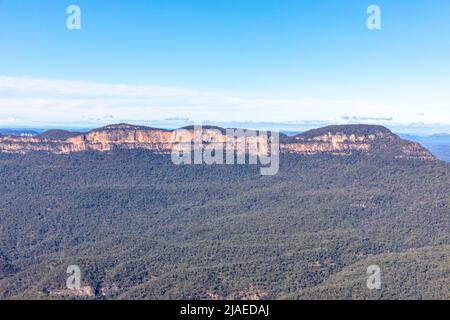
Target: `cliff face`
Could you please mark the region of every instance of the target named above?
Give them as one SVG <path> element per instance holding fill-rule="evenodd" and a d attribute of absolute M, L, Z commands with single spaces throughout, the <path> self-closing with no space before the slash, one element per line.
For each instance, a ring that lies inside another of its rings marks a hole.
<path fill-rule="evenodd" d="M 163 152 L 171 149 L 172 143 L 172 132 L 167 130 L 139 127 L 123 124 L 109 126 L 91 131 L 88 133 L 79 135 L 65 140 L 66 143 L 60 153 L 64 153 L 77 152 L 90 150 L 99 151 L 110 151 L 116 148 L 133 149 L 146 149 Z"/>
<path fill-rule="evenodd" d="M 173 146 L 173 131 L 125 124 L 118 124 L 96 129 L 86 133 L 69 133 L 65 131 L 54 130 L 34 137 L 0 136 L 0 152 L 15 153 L 26 153 L 34 151 L 40 151 L 63 154 L 86 151 L 95 151 L 104 152 L 116 149 L 146 149 L 161 153 L 169 153 Z M 337 155 L 351 155 L 355 153 L 374 154 L 383 154 L 397 158 L 415 158 L 429 160 L 435 159 L 433 155 L 419 144 L 401 139 L 386 128 L 380 126 L 358 125 L 346 125 L 342 126 L 332 126 L 311 130 L 293 137 L 280 135 L 280 151 L 301 154 L 310 154 L 327 153 Z M 226 140 L 224 129 L 205 127 L 202 145 L 204 146 L 216 143 L 223 144 Z M 251 137 L 249 145 L 264 142 L 264 137 Z M 188 127 L 184 129 L 192 134 L 194 128 Z M 266 148 L 258 149 L 265 153 Z M 239 142 L 233 139 L 233 145 Z"/>
<path fill-rule="evenodd" d="M 399 137 L 386 128 L 381 126 L 357 125 L 346 125 L 342 126 L 331 126 L 312 130 L 290 138 L 281 148 L 289 152 L 306 154 L 329 153 L 337 155 L 350 155 L 356 152 L 367 154 L 382 154 L 396 158 L 415 158 L 432 160 L 436 158 L 426 149 L 417 143 L 404 140 Z"/>
<path fill-rule="evenodd" d="M 130 149 L 135 149 L 140 148 L 163 152 L 167 152 L 172 147 L 172 132 L 167 130 L 147 128 L 123 124 L 113 125 L 93 130 L 87 133 L 80 133 L 73 136 L 65 137 L 68 135 L 65 132 L 58 136 L 58 132 L 53 131 L 52 134 L 44 134 L 34 137 L 26 137 L 4 136 L 0 137 L 0 152 L 19 153 L 26 153 L 32 151 L 42 151 L 60 154 L 67 154 L 75 152 L 90 151 L 88 150 L 104 152 L 113 150 L 117 148 Z"/>

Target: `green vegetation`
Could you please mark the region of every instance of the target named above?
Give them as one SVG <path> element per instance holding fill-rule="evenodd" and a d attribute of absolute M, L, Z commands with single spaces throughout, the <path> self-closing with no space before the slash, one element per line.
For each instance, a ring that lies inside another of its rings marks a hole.
<path fill-rule="evenodd" d="M 275 176 L 261 176 L 257 167 L 248 165 L 220 166 L 174 166 L 168 157 L 141 150 L 106 153 L 77 153 L 69 155 L 29 154 L 25 156 L 0 154 L 0 299 L 55 298 L 51 292 L 65 288 L 67 265 L 78 264 L 83 272 L 83 283 L 94 287 L 100 297 L 101 288 L 119 287 L 105 298 L 185 299 L 218 297 L 223 298 L 333 299 L 432 298 L 449 299 L 450 215 L 450 166 L 442 162 L 358 156 L 348 157 L 321 155 L 312 156 L 282 155 L 280 173 Z M 382 269 L 382 290 L 373 292 L 365 288 L 367 266 L 377 263 Z"/>

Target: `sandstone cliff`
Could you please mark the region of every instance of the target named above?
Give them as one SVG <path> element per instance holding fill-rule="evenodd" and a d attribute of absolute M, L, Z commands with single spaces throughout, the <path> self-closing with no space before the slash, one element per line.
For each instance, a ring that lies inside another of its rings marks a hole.
<path fill-rule="evenodd" d="M 34 137 L 0 136 L 0 152 L 19 153 L 23 154 L 34 151 L 40 151 L 61 154 L 86 151 L 95 151 L 104 152 L 116 149 L 145 149 L 160 153 L 169 153 L 173 146 L 173 131 L 126 124 L 117 124 L 95 129 L 86 133 L 75 133 L 59 130 L 53 130 Z M 386 128 L 381 126 L 361 125 L 345 125 L 341 126 L 332 126 L 311 130 L 292 137 L 280 134 L 280 151 L 305 155 L 323 153 L 338 155 L 351 155 L 355 153 L 361 153 L 369 155 L 378 154 L 384 154 L 390 157 L 399 158 L 413 158 L 431 160 L 436 159 L 430 152 L 417 143 L 403 140 Z M 214 129 L 212 141 L 203 141 L 203 146 L 213 143 L 223 143 L 227 140 L 224 135 L 217 138 L 217 134 L 224 133 L 225 129 L 214 127 L 203 127 L 204 131 Z M 250 145 L 254 143 L 261 143 L 264 139 L 260 137 L 252 137 Z M 194 127 L 186 127 L 185 130 L 192 132 Z M 237 143 L 235 138 L 232 143 Z"/>
<path fill-rule="evenodd" d="M 417 143 L 405 140 L 396 135 L 386 128 L 381 126 L 367 125 L 345 125 L 341 126 L 332 126 L 311 130 L 290 138 L 286 140 L 281 149 L 289 152 L 309 154 L 328 153 L 339 155 L 350 155 L 356 152 L 372 155 L 378 154 L 382 154 L 396 158 L 415 158 L 431 160 L 436 159 L 429 151 Z"/>

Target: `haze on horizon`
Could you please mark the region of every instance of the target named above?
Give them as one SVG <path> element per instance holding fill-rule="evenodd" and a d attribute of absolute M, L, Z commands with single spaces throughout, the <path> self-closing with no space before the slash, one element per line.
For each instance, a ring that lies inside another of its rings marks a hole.
<path fill-rule="evenodd" d="M 214 1 L 200 0 L 190 4 L 180 0 L 94 3 L 86 0 L 75 1 L 81 9 L 81 30 L 67 30 L 66 25 L 68 1 L 57 2 L 46 0 L 37 2 L 26 0 L 26 5 L 9 0 L 0 1 L 0 62 L 0 127 L 91 127 L 121 122 L 167 126 L 185 122 L 252 123 L 257 127 L 269 123 L 281 129 L 352 123 L 381 124 L 401 132 L 450 133 L 450 60 L 450 36 L 449 1 L 435 0 L 432 5 L 424 0 L 405 1 L 333 1 L 325 8 L 314 1 L 282 0 Z M 382 30 L 368 30 L 366 26 L 366 8 L 376 3 L 382 11 Z"/>

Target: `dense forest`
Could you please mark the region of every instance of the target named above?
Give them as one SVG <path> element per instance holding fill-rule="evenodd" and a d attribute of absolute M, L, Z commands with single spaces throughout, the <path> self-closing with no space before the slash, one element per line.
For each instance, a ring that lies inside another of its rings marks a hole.
<path fill-rule="evenodd" d="M 95 299 L 329 299 L 450 299 L 450 165 L 443 162 L 356 155 L 344 157 L 322 154 L 311 156 L 282 154 L 280 172 L 274 176 L 261 176 L 257 167 L 250 165 L 197 165 L 175 166 L 168 157 L 141 150 L 122 150 L 106 153 L 86 152 L 63 155 L 36 153 L 21 155 L 0 154 L 0 299 L 53 299 L 74 297 L 59 294 L 66 288 L 67 266 L 76 264 L 81 268 L 83 285 L 92 286 Z M 375 263 L 383 272 L 381 290 L 368 290 L 366 268 Z"/>

